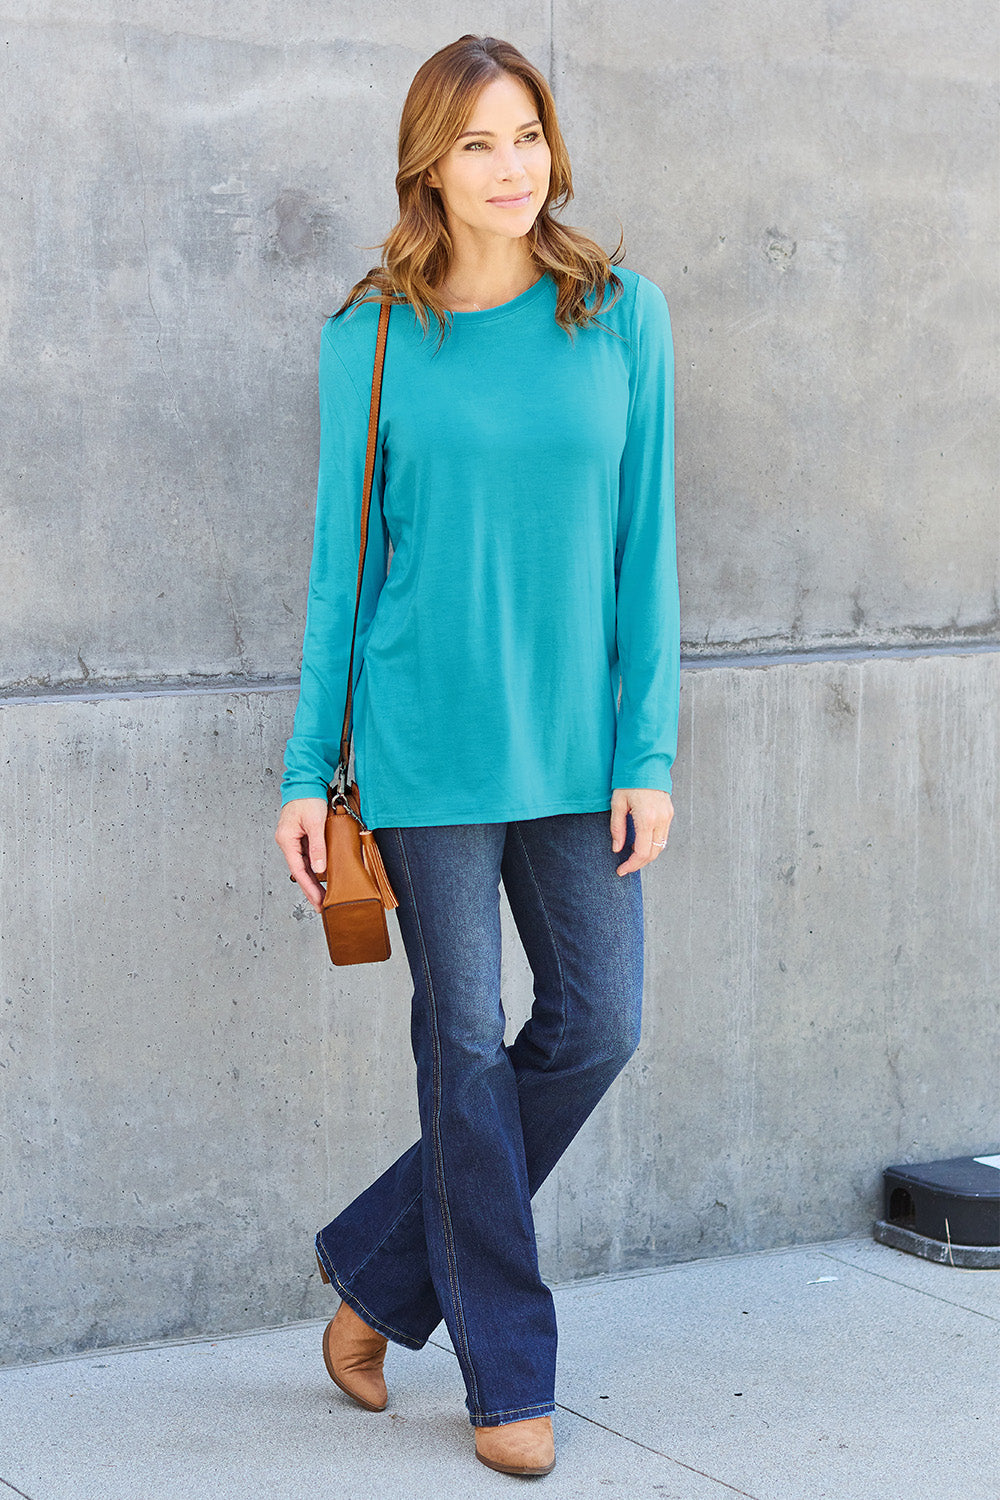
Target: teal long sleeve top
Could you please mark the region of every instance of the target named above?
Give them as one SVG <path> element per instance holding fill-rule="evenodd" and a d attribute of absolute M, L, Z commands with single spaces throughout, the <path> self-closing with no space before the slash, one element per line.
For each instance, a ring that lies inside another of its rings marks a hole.
<path fill-rule="evenodd" d="M 456 314 L 440 348 L 433 318 L 427 335 L 405 302 L 391 312 L 379 426 L 379 441 L 354 662 L 353 733 L 361 811 L 369 827 L 495 822 L 610 809 L 613 787 L 671 789 L 679 701 L 679 609 L 674 517 L 673 351 L 668 307 L 661 291 L 645 277 L 620 267 L 625 293 L 595 324 L 568 335 L 555 321 L 556 286 L 547 274 L 514 300 L 487 310 Z M 378 305 L 365 303 L 323 325 L 319 365 L 320 453 L 316 519 L 298 704 L 285 758 L 282 799 L 325 796 L 339 756 L 357 578 L 361 499 Z"/>

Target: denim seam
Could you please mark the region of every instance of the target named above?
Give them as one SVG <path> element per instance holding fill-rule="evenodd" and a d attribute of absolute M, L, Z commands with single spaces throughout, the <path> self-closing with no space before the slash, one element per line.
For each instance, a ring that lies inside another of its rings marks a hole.
<path fill-rule="evenodd" d="M 544 1414 L 555 1409 L 555 1402 L 547 1401 L 520 1408 L 474 1414 L 482 1418 L 517 1417 L 526 1412 L 540 1412 Z"/>
<path fill-rule="evenodd" d="M 324 1264 L 331 1277 L 333 1283 L 349 1306 L 354 1306 L 356 1312 L 360 1309 L 361 1314 L 380 1332 L 385 1331 L 384 1336 L 390 1336 L 408 1347 L 418 1349 L 424 1347 L 414 1340 L 412 1336 L 394 1328 L 384 1320 L 379 1318 L 367 1308 L 363 1301 L 342 1282 L 324 1252 Z"/>
<path fill-rule="evenodd" d="M 433 1047 L 431 1136 L 434 1153 L 434 1166 L 440 1200 L 449 1280 L 458 1333 L 470 1379 L 473 1404 L 479 1405 L 478 1386 L 467 1337 L 454 1242 L 454 1234 L 447 1194 L 440 1127 L 441 1085 L 441 1056 L 436 1001 L 423 932 L 423 926 L 414 893 L 408 860 L 400 829 L 396 827 L 395 835 L 410 894 L 411 905 L 420 945 L 421 959 L 427 990 Z"/>
<path fill-rule="evenodd" d="M 400 1213 L 388 1228 L 383 1236 L 359 1265 L 353 1271 L 350 1278 L 350 1283 L 356 1278 L 395 1231 L 401 1221 L 417 1202 L 420 1196 L 419 1192 Z"/>
<path fill-rule="evenodd" d="M 514 823 L 513 828 L 524 856 L 526 867 L 536 894 L 549 936 L 556 962 L 559 977 L 562 1021 L 559 1037 L 544 1068 L 537 1070 L 546 1073 L 553 1067 L 564 1040 L 568 1021 L 567 987 L 562 961 L 551 920 L 548 913 L 540 885 L 535 874 L 527 848 L 518 824 Z"/>

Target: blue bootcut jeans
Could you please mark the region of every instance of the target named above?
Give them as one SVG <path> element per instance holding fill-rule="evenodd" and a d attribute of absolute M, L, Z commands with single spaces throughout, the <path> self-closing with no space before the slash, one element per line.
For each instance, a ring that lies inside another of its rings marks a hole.
<path fill-rule="evenodd" d="M 422 1348 L 443 1316 L 461 1367 L 472 1425 L 490 1427 L 553 1412 L 557 1332 L 552 1294 L 540 1276 L 530 1199 L 635 1049 L 639 1038 L 643 973 L 643 917 L 640 873 L 617 876 L 616 867 L 630 855 L 635 830 L 629 814 L 624 849 L 612 851 L 608 811 L 563 814 L 517 822 L 377 829 L 374 835 L 399 902 L 397 916 L 414 985 L 410 1034 L 416 1063 L 421 1138 L 316 1236 L 317 1252 L 338 1293 L 372 1328 L 405 1347 Z M 499 885 L 501 880 L 533 974 L 533 1008 L 512 1045 L 504 1044 L 505 1019 L 500 992 L 501 936 Z"/>

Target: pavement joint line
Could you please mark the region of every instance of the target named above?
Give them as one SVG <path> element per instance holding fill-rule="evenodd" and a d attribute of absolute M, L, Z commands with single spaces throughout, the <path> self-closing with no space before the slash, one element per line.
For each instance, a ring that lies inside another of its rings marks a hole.
<path fill-rule="evenodd" d="M 579 1290 L 642 1278 L 682 1272 L 696 1266 L 709 1267 L 718 1263 L 766 1258 L 802 1252 L 814 1252 L 855 1270 L 993 1321 L 999 1321 L 994 1315 L 923 1289 L 836 1255 L 829 1245 L 867 1245 L 874 1242 L 867 1236 L 852 1235 L 833 1241 L 825 1240 L 731 1253 L 626 1270 L 550 1284 L 554 1292 Z M 22 1363 L 0 1366 L 0 1378 L 24 1370 L 102 1357 L 143 1353 L 190 1346 L 211 1345 L 326 1325 L 328 1318 L 321 1316 L 273 1325 L 217 1333 L 195 1334 L 168 1339 L 157 1339 L 115 1346 L 101 1346 Z M 454 1354 L 450 1346 L 438 1343 L 432 1338 L 427 1342 L 442 1352 Z M 985 1273 L 958 1267 L 971 1276 Z"/>
<path fill-rule="evenodd" d="M 8 1488 L 17 1495 L 22 1497 L 22 1500 L 32 1500 L 32 1497 L 26 1495 L 26 1493 L 19 1489 L 14 1484 L 0 1476 L 0 1483 Z"/>
<path fill-rule="evenodd" d="M 761 1500 L 761 1498 L 738 1488 L 663 1451 L 645 1443 L 629 1435 L 569 1406 L 556 1400 L 555 1405 L 557 1410 L 566 1412 L 639 1448 L 662 1457 L 667 1461 L 707 1479 L 748 1500 Z M 455 1355 L 453 1350 L 430 1338 L 427 1343 L 441 1352 Z"/>
<path fill-rule="evenodd" d="M 669 1462 L 701 1476 L 748 1500 L 760 1500 L 760 1498 L 738 1488 L 663 1451 L 645 1443 L 629 1435 L 569 1406 L 557 1400 L 555 1404 L 557 1410 L 566 1412 L 639 1448 L 662 1457 Z M 427 1343 L 441 1352 L 455 1355 L 453 1350 L 430 1338 Z"/>
<path fill-rule="evenodd" d="M 748 1500 L 761 1500 L 760 1496 L 753 1495 L 707 1472 L 686 1463 L 661 1450 L 657 1449 L 564 1404 L 556 1402 L 557 1409 L 568 1413 L 637 1447 L 661 1457 L 722 1487 Z"/>
<path fill-rule="evenodd" d="M 165 1339 L 155 1339 L 120 1345 L 102 1346 L 14 1364 L 0 1365 L 0 1377 L 23 1370 L 84 1360 L 98 1356 L 115 1356 L 191 1346 L 208 1345 L 326 1325 L 329 1317 L 322 1316 L 277 1324 L 217 1333 L 193 1334 Z M 824 1247 L 833 1244 L 868 1244 L 872 1242 L 868 1236 L 850 1235 L 834 1241 L 826 1240 L 738 1252 L 608 1273 L 549 1284 L 555 1292 L 580 1289 L 687 1270 L 693 1266 L 767 1257 L 812 1250 L 828 1254 Z M 445 1345 L 434 1344 L 448 1354 L 455 1352 Z"/>
<path fill-rule="evenodd" d="M 0 1381 L 6 1375 L 41 1367 L 81 1361 L 98 1357 L 128 1355 L 192 1346 L 211 1345 L 313 1327 L 326 1327 L 329 1317 L 318 1317 L 248 1329 L 211 1334 L 194 1334 L 167 1339 L 157 1339 L 122 1345 L 102 1346 L 20 1363 L 0 1366 Z"/>
<path fill-rule="evenodd" d="M 446 1345 L 438 1342 L 432 1338 L 427 1339 L 428 1345 L 440 1351 L 451 1355 L 457 1358 L 454 1350 L 450 1345 Z"/>
<path fill-rule="evenodd" d="M 564 1282 L 553 1282 L 549 1284 L 554 1293 L 626 1281 L 643 1277 L 682 1272 L 697 1266 L 706 1266 L 811 1251 L 825 1253 L 825 1247 L 831 1244 L 850 1244 L 867 1245 L 873 1242 L 872 1236 L 853 1234 L 834 1240 L 823 1240 L 768 1247 L 755 1250 L 737 1251 L 726 1254 L 710 1255 L 658 1265 L 601 1273 Z"/>
<path fill-rule="evenodd" d="M 825 1250 L 824 1255 L 838 1264 L 844 1265 L 890 1283 L 917 1294 L 984 1318 L 988 1321 L 1000 1322 L 1000 1317 L 987 1311 L 959 1302 L 933 1291 L 914 1286 L 897 1278 L 842 1258 Z M 989 1270 L 980 1271 L 970 1268 L 950 1267 L 950 1269 L 967 1271 L 971 1275 L 989 1275 Z"/>

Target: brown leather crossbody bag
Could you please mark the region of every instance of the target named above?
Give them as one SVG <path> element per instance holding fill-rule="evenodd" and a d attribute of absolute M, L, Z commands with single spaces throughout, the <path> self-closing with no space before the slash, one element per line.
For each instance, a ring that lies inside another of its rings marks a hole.
<path fill-rule="evenodd" d="M 361 516 L 359 565 L 345 708 L 337 770 L 328 790 L 328 808 L 325 827 L 326 874 L 314 877 L 326 885 L 321 911 L 331 961 L 339 966 L 387 959 L 391 951 L 385 912 L 399 905 L 387 875 L 374 836 L 362 820 L 359 787 L 348 779 L 352 723 L 353 663 L 368 533 L 368 523 L 377 450 L 377 434 L 390 305 L 385 303 L 380 309 L 373 376 Z"/>

